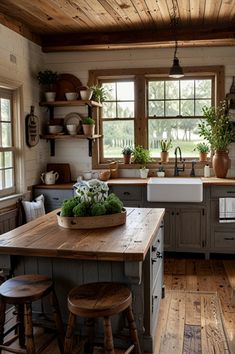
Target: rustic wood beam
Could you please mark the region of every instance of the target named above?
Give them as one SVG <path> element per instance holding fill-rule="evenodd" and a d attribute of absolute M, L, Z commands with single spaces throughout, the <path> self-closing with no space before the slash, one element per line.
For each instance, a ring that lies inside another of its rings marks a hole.
<path fill-rule="evenodd" d="M 132 48 L 159 47 L 170 47 L 174 45 L 175 38 L 171 30 L 161 29 L 163 30 L 134 31 L 122 32 L 85 33 L 50 35 L 42 36 L 42 50 L 45 52 L 62 51 L 91 50 L 100 50 Z M 216 28 L 210 27 L 193 29 L 195 28 L 189 28 L 179 29 L 177 32 L 177 39 L 180 46 L 226 45 L 235 45 L 235 26 L 227 28 Z"/>

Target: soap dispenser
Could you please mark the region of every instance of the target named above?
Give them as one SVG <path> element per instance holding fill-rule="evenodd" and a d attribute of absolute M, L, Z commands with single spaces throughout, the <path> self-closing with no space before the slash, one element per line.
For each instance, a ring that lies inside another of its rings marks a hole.
<path fill-rule="evenodd" d="M 208 178 L 209 176 L 210 178 L 210 168 L 208 164 L 207 163 L 204 167 L 204 177 Z"/>

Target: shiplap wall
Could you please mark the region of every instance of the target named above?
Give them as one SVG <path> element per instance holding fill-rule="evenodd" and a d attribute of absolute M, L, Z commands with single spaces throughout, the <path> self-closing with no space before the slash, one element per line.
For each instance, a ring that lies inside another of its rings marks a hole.
<path fill-rule="evenodd" d="M 88 80 L 88 70 L 102 69 L 144 67 L 168 67 L 172 66 L 173 49 L 140 49 L 136 50 L 126 50 L 106 51 L 84 52 L 78 53 L 74 52 L 64 53 L 46 53 L 44 59 L 45 63 L 45 67 L 50 68 L 62 73 L 69 73 L 73 74 L 79 78 L 84 86 Z M 235 64 L 234 60 L 235 52 L 235 47 L 214 47 L 210 48 L 179 48 L 178 55 L 182 67 L 186 66 L 215 65 L 225 65 L 225 93 L 229 92 L 230 87 L 232 83 L 232 76 L 235 75 Z M 91 169 L 91 159 L 88 158 L 87 145 L 85 141 L 71 142 L 57 142 L 56 147 L 58 152 L 55 157 L 49 159 L 52 162 L 71 162 L 72 174 L 74 180 L 82 171 Z M 228 176 L 235 176 L 235 144 L 232 144 L 230 148 L 231 167 Z M 60 110 L 59 114 L 65 113 Z"/>

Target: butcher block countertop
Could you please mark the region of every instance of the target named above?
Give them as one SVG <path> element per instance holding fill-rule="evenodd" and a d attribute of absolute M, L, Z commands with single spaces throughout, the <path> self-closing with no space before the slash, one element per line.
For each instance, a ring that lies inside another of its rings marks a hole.
<path fill-rule="evenodd" d="M 144 179 L 138 178 L 118 178 L 114 179 L 111 179 L 107 181 L 109 186 L 116 185 L 146 185 L 149 179 L 149 178 Z M 201 178 L 204 186 L 209 186 L 213 185 L 218 186 L 231 186 L 235 185 L 235 178 L 225 178 L 227 179 L 212 177 L 207 178 L 203 177 L 198 177 Z M 36 186 L 37 188 L 54 189 L 69 189 L 73 188 L 74 183 L 70 183 L 59 184 L 49 185 L 41 184 Z M 171 177 L 174 178 L 178 178 L 176 177 Z"/>
<path fill-rule="evenodd" d="M 51 212 L 11 231 L 4 234 L 0 235 L 0 254 L 18 255 L 23 256 L 51 257 L 90 260 L 129 261 L 143 261 L 153 240 L 156 233 L 160 227 L 164 214 L 164 209 L 152 208 L 126 208 L 127 212 L 127 219 L 124 225 L 109 228 L 78 230 L 61 228 L 57 223 L 57 209 Z"/>

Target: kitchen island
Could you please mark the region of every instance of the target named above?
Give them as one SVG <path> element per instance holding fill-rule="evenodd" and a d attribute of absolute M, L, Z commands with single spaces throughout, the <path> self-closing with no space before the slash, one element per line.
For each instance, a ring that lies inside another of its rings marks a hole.
<path fill-rule="evenodd" d="M 35 273 L 50 275 L 54 280 L 64 321 L 66 322 L 68 314 L 66 300 L 68 292 L 75 286 L 88 282 L 99 281 L 116 281 L 128 284 L 133 292 L 133 310 L 142 348 L 145 351 L 152 352 L 154 347 L 155 331 L 162 292 L 163 280 L 162 250 L 163 246 L 163 226 L 164 209 L 150 208 L 127 208 L 127 219 L 124 225 L 109 228 L 76 230 L 62 228 L 57 223 L 56 210 L 0 236 L 0 267 L 9 272 L 16 275 L 20 274 Z M 115 334 L 120 327 L 120 318 L 113 320 L 113 330 Z M 126 333 L 123 327 L 121 332 Z"/>

